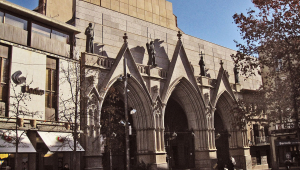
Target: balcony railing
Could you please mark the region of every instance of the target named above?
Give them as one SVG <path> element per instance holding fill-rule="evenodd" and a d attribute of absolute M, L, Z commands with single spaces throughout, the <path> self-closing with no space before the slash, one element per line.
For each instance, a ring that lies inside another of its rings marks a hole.
<path fill-rule="evenodd" d="M 270 144 L 270 140 L 269 136 L 264 136 L 262 137 L 255 137 L 255 145 L 269 145 Z"/>

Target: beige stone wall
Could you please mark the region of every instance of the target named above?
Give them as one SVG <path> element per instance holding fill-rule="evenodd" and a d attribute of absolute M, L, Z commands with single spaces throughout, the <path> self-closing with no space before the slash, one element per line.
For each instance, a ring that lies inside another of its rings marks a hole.
<path fill-rule="evenodd" d="M 67 21 L 71 20 L 74 12 L 73 9 L 74 1 L 72 0 L 47 0 L 46 5 L 46 16 L 56 19 L 63 22 L 67 22 Z"/>
<path fill-rule="evenodd" d="M 176 18 L 174 14 L 173 13 L 172 3 L 165 0 L 82 0 L 99 6 L 100 6 L 119 12 L 128 15 L 144 20 L 155 24 L 175 30 L 179 30 L 176 26 Z"/>
<path fill-rule="evenodd" d="M 89 3 L 83 1 L 79 1 L 76 5 L 76 27 L 82 32 L 76 36 L 76 48 L 81 52 L 85 52 L 86 37 L 84 34 L 85 30 L 89 23 L 93 23 L 95 26 L 95 37 L 94 41 L 95 45 L 95 53 L 104 56 L 111 58 L 115 58 L 123 43 L 123 36 L 126 31 L 128 37 L 128 43 L 136 63 L 140 64 L 147 65 L 149 58 L 147 52 L 146 43 L 151 41 L 151 39 L 155 41 L 156 58 L 157 66 L 168 71 L 170 61 L 172 60 L 176 44 L 178 40 L 177 31 L 139 19 L 108 9 Z M 183 34 L 182 39 L 183 45 L 188 58 L 193 67 L 195 76 L 199 76 L 200 72 L 200 68 L 198 64 L 200 59 L 199 54 L 201 50 L 204 54 L 205 67 L 213 80 L 216 79 L 220 68 L 220 60 L 222 60 L 224 69 L 230 74 L 229 79 L 230 83 L 235 84 L 233 71 L 234 65 L 230 55 L 237 52 L 235 51 L 207 41 L 185 34 Z M 257 89 L 261 84 L 261 76 L 256 76 L 245 79 L 240 75 L 240 83 L 242 89 Z"/>

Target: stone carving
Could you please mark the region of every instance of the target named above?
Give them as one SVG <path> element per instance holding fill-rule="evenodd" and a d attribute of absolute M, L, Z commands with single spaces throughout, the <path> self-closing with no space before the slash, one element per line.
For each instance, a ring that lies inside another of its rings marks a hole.
<path fill-rule="evenodd" d="M 149 56 L 149 64 L 155 67 L 157 66 L 155 59 L 156 55 L 154 44 L 154 41 L 150 41 L 150 45 L 149 43 L 146 43 L 147 49 Z"/>
<path fill-rule="evenodd" d="M 207 118 L 211 118 L 212 112 L 211 114 L 211 109 L 208 105 L 206 108 L 206 114 Z"/>
<path fill-rule="evenodd" d="M 182 36 L 182 35 L 180 31 L 179 30 L 177 36 L 180 41 Z"/>
<path fill-rule="evenodd" d="M 205 68 L 205 64 L 203 58 L 204 53 L 203 55 L 201 50 L 201 54 L 199 54 L 201 57 L 199 62 L 200 68 L 200 75 L 202 76 L 206 76 Z"/>
<path fill-rule="evenodd" d="M 160 100 L 156 100 L 154 104 L 153 102 L 153 110 L 156 115 L 160 115 L 161 114 L 162 106 L 160 102 L 158 101 Z"/>
<path fill-rule="evenodd" d="M 235 64 L 234 71 L 235 79 L 235 83 L 238 84 L 239 82 L 239 67 L 236 65 Z"/>
<path fill-rule="evenodd" d="M 229 79 L 230 75 L 229 75 L 228 71 L 224 70 L 226 71 L 224 71 L 227 78 Z"/>
<path fill-rule="evenodd" d="M 159 88 L 158 87 L 157 85 L 156 85 L 152 87 L 152 89 L 154 93 L 158 93 Z"/>
<path fill-rule="evenodd" d="M 89 25 L 86 29 L 85 31 L 86 39 L 86 52 L 89 53 L 94 53 L 94 46 L 93 42 L 94 38 L 94 28 L 92 24 L 93 23 L 89 23 Z"/>
<path fill-rule="evenodd" d="M 123 39 L 125 44 L 126 42 L 127 44 L 127 40 L 128 38 L 127 33 L 124 33 Z"/>
<path fill-rule="evenodd" d="M 205 93 L 204 96 L 205 100 L 209 101 L 209 96 L 210 98 L 209 93 Z"/>

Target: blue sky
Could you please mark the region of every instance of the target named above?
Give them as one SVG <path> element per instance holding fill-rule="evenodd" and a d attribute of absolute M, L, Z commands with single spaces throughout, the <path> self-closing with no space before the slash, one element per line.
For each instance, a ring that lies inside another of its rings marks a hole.
<path fill-rule="evenodd" d="M 226 47 L 231 49 L 238 50 L 237 49 L 233 40 L 237 40 L 240 42 L 242 41 L 237 28 L 233 21 L 232 17 L 234 13 L 246 13 L 248 8 L 255 8 L 250 0 L 167 0 L 173 3 L 173 13 L 177 16 L 178 24 L 179 28 L 185 33 L 192 36 Z M 38 0 L 7 0 L 9 1 L 29 9 L 34 9 L 38 4 Z"/>
<path fill-rule="evenodd" d="M 232 17 L 236 13 L 246 13 L 250 6 L 253 10 L 255 8 L 250 0 L 167 0 L 173 3 L 173 13 L 177 16 L 178 26 L 183 32 L 187 34 L 231 49 L 237 50 L 237 49 L 233 40 L 238 40 L 236 41 L 242 42 L 241 37 Z"/>

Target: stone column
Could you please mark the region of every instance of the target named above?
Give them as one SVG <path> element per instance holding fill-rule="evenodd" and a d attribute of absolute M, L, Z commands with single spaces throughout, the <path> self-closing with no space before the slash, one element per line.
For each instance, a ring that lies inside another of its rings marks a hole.
<path fill-rule="evenodd" d="M 197 169 L 206 170 L 211 170 L 214 165 L 216 164 L 217 160 L 217 158 L 214 139 L 214 129 L 206 129 L 204 130 L 194 130 L 195 136 L 195 166 Z"/>
<path fill-rule="evenodd" d="M 252 162 L 250 152 L 249 143 L 248 145 L 247 130 L 245 129 L 240 130 L 234 129 L 229 131 L 229 134 L 231 134 L 231 136 L 229 139 L 230 151 L 230 155 L 234 157 L 236 161 L 236 169 L 243 169 L 245 170 L 252 169 Z"/>
<path fill-rule="evenodd" d="M 195 136 L 195 165 L 197 169 L 205 170 L 212 169 L 215 164 L 216 164 L 217 160 L 217 156 L 215 142 L 215 131 L 213 119 L 213 114 L 215 110 L 215 108 L 206 107 L 206 119 L 205 121 L 206 129 L 202 129 L 194 130 Z"/>
<path fill-rule="evenodd" d="M 39 165 L 36 165 L 36 155 L 37 154 L 39 153 L 30 153 L 28 155 L 28 169 L 35 169 L 37 168 L 35 167 Z M 36 133 L 38 132 L 34 131 L 28 131 L 28 137 L 30 140 L 34 148 L 36 149 Z"/>

